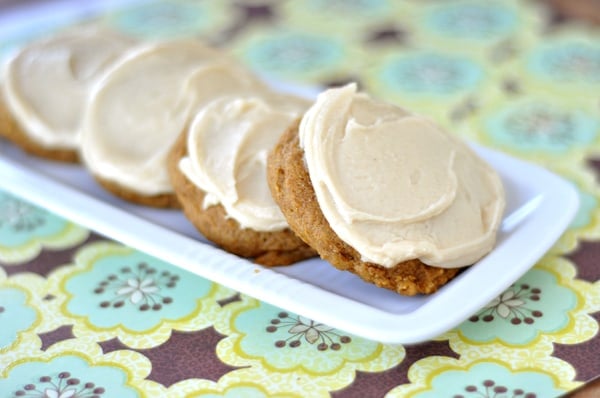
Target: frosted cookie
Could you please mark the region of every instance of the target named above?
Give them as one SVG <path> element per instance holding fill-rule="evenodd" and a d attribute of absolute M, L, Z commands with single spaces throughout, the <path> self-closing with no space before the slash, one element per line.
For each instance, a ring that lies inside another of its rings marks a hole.
<path fill-rule="evenodd" d="M 498 175 L 466 145 L 425 118 L 391 105 L 376 102 L 364 94 L 357 94 L 355 84 L 325 91 L 303 117 L 300 124 L 285 133 L 269 157 L 268 180 L 275 200 L 279 205 L 291 228 L 326 260 L 339 269 L 354 272 L 365 280 L 404 295 L 433 293 L 457 274 L 461 268 L 477 262 L 493 248 L 505 205 L 503 186 Z"/>
<path fill-rule="evenodd" d="M 315 256 L 316 252 L 307 245 L 290 230 L 283 215 L 271 196 L 266 178 L 266 167 L 267 155 L 282 133 L 309 106 L 307 102 L 294 97 L 276 96 L 263 90 L 255 93 L 262 96 L 241 96 L 223 97 L 212 102 L 201 110 L 194 119 L 187 133 L 181 134 L 169 157 L 169 170 L 174 188 L 186 216 L 204 236 L 229 252 L 249 258 L 262 265 L 287 265 L 305 258 Z"/>
<path fill-rule="evenodd" d="M 4 136 L 30 153 L 55 160 L 75 162 L 78 158 L 79 140 L 83 111 L 92 87 L 101 77 L 110 65 L 132 46 L 134 40 L 110 30 L 94 26 L 79 26 L 30 44 L 21 49 L 7 63 L 3 71 L 0 101 L 0 135 Z"/>
<path fill-rule="evenodd" d="M 253 75 L 217 51 L 194 40 L 180 40 L 168 42 L 149 44 L 132 53 L 112 68 L 98 85 L 92 96 L 84 118 L 81 155 L 86 166 L 98 181 L 111 192 L 125 199 L 142 204 L 163 207 L 175 207 L 177 203 L 167 172 L 167 155 L 176 139 L 185 129 L 192 115 L 205 104 L 223 95 L 252 91 L 264 87 Z"/>

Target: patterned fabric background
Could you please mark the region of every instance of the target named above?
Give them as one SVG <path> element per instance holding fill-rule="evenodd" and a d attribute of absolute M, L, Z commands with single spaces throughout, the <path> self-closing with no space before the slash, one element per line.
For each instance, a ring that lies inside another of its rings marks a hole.
<path fill-rule="evenodd" d="M 514 285 L 458 327 L 426 343 L 411 346 L 389 345 L 363 339 L 250 298 L 101 236 L 5 192 L 0 192 L 0 397 L 268 397 L 555 397 L 600 374 L 600 340 L 597 336 L 600 313 L 600 188 L 599 184 L 600 162 L 600 30 L 564 21 L 536 3 L 520 1 L 315 0 L 299 1 L 144 1 L 94 17 L 103 23 L 141 38 L 197 37 L 229 50 L 249 67 L 270 78 L 312 87 L 355 81 L 365 90 L 378 97 L 430 115 L 459 135 L 545 166 L 573 182 L 580 194 L 581 208 L 569 228 L 552 249 Z M 64 25 L 64 21 L 33 26 L 24 23 L 22 30 L 0 42 L 0 54 L 5 54 L 17 45 Z"/>

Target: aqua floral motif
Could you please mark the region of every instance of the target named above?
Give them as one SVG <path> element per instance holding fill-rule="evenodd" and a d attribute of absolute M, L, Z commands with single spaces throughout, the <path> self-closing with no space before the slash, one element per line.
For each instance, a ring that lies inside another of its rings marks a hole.
<path fill-rule="evenodd" d="M 6 193 L 0 192 L 0 230 L 3 236 L 8 235 L 1 241 L 9 243 L 8 239 L 11 235 L 15 240 L 18 239 L 15 235 L 20 235 L 21 240 L 24 236 L 32 234 L 35 230 L 40 230 L 48 224 L 47 220 L 51 214 L 44 210 L 19 199 Z"/>
<path fill-rule="evenodd" d="M 88 231 L 56 215 L 5 192 L 0 191 L 0 260 L 10 263 L 18 263 L 34 257 L 38 254 L 42 247 L 59 248 L 69 247 L 82 241 L 88 236 Z"/>
<path fill-rule="evenodd" d="M 352 15 L 354 17 L 365 16 L 365 13 L 372 16 L 380 14 L 389 11 L 389 2 L 385 0 L 310 0 L 303 6 L 307 9 L 322 12 Z"/>
<path fill-rule="evenodd" d="M 481 2 L 465 1 L 445 3 L 434 7 L 425 15 L 425 22 L 424 26 L 434 33 L 446 37 L 454 37 L 462 39 L 467 38 L 477 40 L 483 40 L 505 36 L 513 31 L 517 27 L 518 18 L 514 10 L 505 4 L 498 2 L 487 2 L 483 5 Z"/>
<path fill-rule="evenodd" d="M 451 369 L 443 371 L 435 376 L 430 382 L 426 391 L 415 394 L 415 398 L 451 397 L 458 398 L 506 398 L 510 397 L 519 398 L 534 398 L 555 397 L 565 392 L 556 388 L 556 384 L 552 377 L 544 373 L 536 371 L 514 371 L 498 363 L 492 362 L 480 362 L 467 369 Z"/>
<path fill-rule="evenodd" d="M 117 274 L 111 274 L 97 284 L 93 292 L 101 296 L 108 292 L 108 299 L 100 302 L 100 307 L 103 308 L 111 307 L 116 308 L 122 308 L 127 304 L 137 306 L 140 311 L 160 311 L 163 307 L 173 303 L 173 299 L 169 296 L 164 294 L 165 290 L 176 288 L 180 277 L 176 273 L 172 273 L 166 270 L 156 276 L 156 269 L 144 262 L 140 262 L 133 268 L 126 266 L 121 268 Z"/>
<path fill-rule="evenodd" d="M 274 334 L 281 330 L 287 331 L 287 335 L 284 334 L 283 338 L 275 341 L 274 345 L 278 348 L 290 347 L 294 348 L 304 344 L 313 345 L 318 351 L 335 350 L 340 350 L 343 344 L 349 344 L 352 340 L 350 336 L 339 333 L 333 328 L 323 324 L 298 315 L 291 315 L 284 311 L 280 311 L 275 318 L 270 320 L 270 325 L 266 327 L 266 332 Z"/>
<path fill-rule="evenodd" d="M 17 340 L 20 333 L 30 328 L 35 322 L 37 318 L 36 310 L 27 304 L 27 293 L 15 287 L 0 287 L 0 352 L 4 349 L 10 346 Z"/>
<path fill-rule="evenodd" d="M 243 55 L 255 70 L 274 76 L 297 78 L 309 76 L 340 64 L 344 57 L 344 48 L 340 42 L 327 36 L 305 33 L 288 32 L 272 36 L 264 37 L 251 43 L 245 51 Z"/>
<path fill-rule="evenodd" d="M 511 288 L 493 300 L 477 315 L 470 317 L 470 322 L 478 322 L 481 320 L 485 322 L 490 322 L 494 320 L 495 316 L 509 320 L 513 325 L 518 325 L 523 322 L 527 324 L 533 324 L 536 318 L 540 318 L 544 316 L 543 312 L 538 310 L 532 310 L 526 306 L 527 300 L 534 301 L 540 301 L 541 289 L 536 287 L 532 288 L 526 284 L 519 284 L 518 286 L 512 285 Z"/>
<path fill-rule="evenodd" d="M 161 323 L 162 319 L 175 320 L 180 319 L 192 313 L 198 306 L 197 301 L 209 294 L 212 285 L 209 281 L 177 269 L 162 261 L 140 252 L 130 250 L 129 252 L 118 254 L 111 252 L 97 258 L 82 272 L 68 278 L 65 283 L 65 289 L 71 296 L 66 305 L 67 311 L 73 314 L 86 317 L 93 326 L 103 329 L 111 328 L 120 325 L 129 330 L 139 332 L 149 330 Z"/>
<path fill-rule="evenodd" d="M 590 143 L 596 138 L 598 131 L 598 121 L 583 111 L 567 109 L 557 105 L 535 100 L 526 101 L 508 104 L 486 120 L 484 132 L 498 144 L 524 152 L 539 151 L 554 154 L 562 153 L 574 147 L 582 147 Z"/>
<path fill-rule="evenodd" d="M 431 52 L 417 53 L 392 59 L 383 65 L 380 75 L 383 83 L 392 90 L 405 94 L 446 96 L 470 90 L 477 86 L 483 77 L 482 67 L 470 59 Z"/>
<path fill-rule="evenodd" d="M 495 339 L 514 345 L 525 345 L 530 343 L 541 334 L 558 332 L 568 327 L 570 322 L 569 311 L 575 307 L 578 299 L 576 294 L 569 289 L 560 285 L 554 275 L 547 271 L 539 269 L 533 269 L 508 289 L 458 327 L 460 334 L 473 342 L 489 342 Z"/>
<path fill-rule="evenodd" d="M 242 312 L 234 321 L 236 327 L 242 335 L 236 350 L 240 356 L 261 358 L 271 367 L 280 370 L 303 368 L 315 372 L 325 374 L 341 367 L 347 361 L 360 361 L 375 354 L 378 349 L 378 344 L 355 337 L 326 325 L 282 310 L 264 303 L 260 303 L 259 307 Z"/>
<path fill-rule="evenodd" d="M 528 67 L 534 74 L 540 76 L 557 83 L 571 83 L 594 84 L 600 83 L 600 46 L 589 43 L 576 41 L 563 41 L 565 42 L 551 43 L 553 45 L 545 44 L 533 51 L 529 58 Z"/>
<path fill-rule="evenodd" d="M 109 366 L 97 366 L 91 365 L 85 360 L 77 356 L 67 356 L 57 357 L 49 362 L 25 362 L 10 370 L 6 378 L 0 378 L 0 389 L 7 397 L 16 398 L 22 397 L 33 398 L 89 398 L 114 397 L 131 398 L 139 396 L 138 392 L 126 385 L 127 375 L 122 369 Z"/>
<path fill-rule="evenodd" d="M 167 2 L 163 1 L 152 1 L 139 4 L 122 10 L 113 15 L 110 21 L 115 27 L 127 33 L 144 38 L 167 38 L 190 35 L 196 33 L 202 32 L 212 25 L 211 19 L 213 18 L 212 12 L 206 4 L 200 2 L 178 1 Z"/>

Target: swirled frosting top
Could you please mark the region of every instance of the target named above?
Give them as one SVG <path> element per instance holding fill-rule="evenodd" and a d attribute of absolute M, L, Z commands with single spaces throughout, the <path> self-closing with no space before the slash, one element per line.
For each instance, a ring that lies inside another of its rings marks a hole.
<path fill-rule="evenodd" d="M 462 141 L 448 133 L 428 119 L 392 105 L 376 102 L 365 94 L 357 93 L 355 83 L 343 87 L 327 90 L 319 96 L 315 104 L 307 111 L 300 124 L 299 133 L 308 171 L 320 208 L 331 227 L 341 239 L 360 253 L 362 260 L 391 268 L 408 259 L 419 259 L 426 264 L 441 267 L 459 267 L 473 264 L 493 248 L 505 205 L 503 186 L 497 173 Z"/>

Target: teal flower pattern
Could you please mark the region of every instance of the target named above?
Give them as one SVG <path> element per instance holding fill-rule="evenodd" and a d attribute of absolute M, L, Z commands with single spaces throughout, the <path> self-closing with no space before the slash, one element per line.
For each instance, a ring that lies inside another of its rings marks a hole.
<path fill-rule="evenodd" d="M 390 90 L 409 95 L 424 95 L 444 97 L 474 89 L 483 77 L 483 69 L 471 59 L 431 52 L 424 52 L 393 58 L 383 65 L 380 74 L 381 83 Z"/>
<path fill-rule="evenodd" d="M 498 363 L 492 362 L 480 362 L 466 370 L 460 369 L 453 369 L 444 371 L 434 377 L 429 384 L 428 390 L 415 394 L 414 398 L 435 398 L 439 397 L 470 398 L 516 397 L 531 398 L 556 397 L 565 392 L 557 389 L 553 378 L 545 373 L 533 371 L 514 371 Z"/>
<path fill-rule="evenodd" d="M 69 247 L 81 242 L 89 235 L 88 231 L 56 215 L 0 190 L 0 260 L 9 263 L 19 263 L 35 257 L 43 247 L 58 249 Z"/>
<path fill-rule="evenodd" d="M 74 398 L 109 397 L 132 398 L 141 396 L 138 392 L 127 384 L 128 375 L 123 369 L 109 366 L 97 366 L 91 365 L 85 360 L 78 356 L 67 355 L 53 359 L 49 362 L 31 361 L 21 363 L 9 371 L 6 378 L 0 378 L 0 390 L 12 398 L 24 397 L 31 398 Z"/>
<path fill-rule="evenodd" d="M 511 345 L 528 345 L 541 334 L 559 332 L 568 327 L 570 321 L 569 312 L 577 306 L 578 296 L 571 290 L 559 284 L 556 277 L 550 272 L 539 269 L 533 269 L 498 297 L 458 327 L 459 333 L 470 341 L 480 343 L 498 340 Z"/>
<path fill-rule="evenodd" d="M 153 2 L 143 2 L 138 5 L 123 9 L 112 16 L 109 20 L 116 28 L 128 34 L 142 38 L 163 39 L 178 37 L 184 37 L 205 32 L 212 24 L 213 15 L 208 5 L 202 2 L 178 1 L 171 2 L 155 1 Z"/>
<path fill-rule="evenodd" d="M 136 332 L 148 331 L 157 326 L 164 320 L 177 320 L 192 314 L 198 307 L 198 301 L 209 294 L 213 283 L 202 278 L 174 268 L 169 264 L 143 253 L 122 248 L 120 253 L 108 251 L 94 260 L 81 272 L 68 277 L 64 283 L 64 290 L 71 296 L 66 303 L 66 311 L 71 314 L 85 317 L 92 327 L 100 329 L 109 329 L 121 326 L 129 331 Z"/>
<path fill-rule="evenodd" d="M 267 304 L 260 303 L 258 307 L 241 313 L 234 320 L 235 327 L 243 336 L 236 342 L 238 354 L 249 357 L 261 358 L 269 367 L 280 370 L 289 370 L 299 368 L 307 369 L 322 374 L 327 374 L 343 366 L 345 362 L 359 361 L 376 353 L 379 349 L 377 343 L 355 337 L 321 323 L 282 310 Z"/>
<path fill-rule="evenodd" d="M 355 18 L 356 14 L 374 16 L 385 15 L 385 13 L 390 11 L 390 3 L 386 0 L 308 0 L 304 6 L 309 10 L 320 13 L 326 13 L 335 15 L 346 14 Z"/>
<path fill-rule="evenodd" d="M 0 326 L 0 352 L 14 344 L 18 339 L 19 334 L 29 329 L 35 323 L 38 318 L 37 313 L 34 308 L 27 304 L 27 293 L 15 287 L 4 286 L 0 288 Z"/>
<path fill-rule="evenodd" d="M 431 9 L 424 17 L 424 26 L 433 33 L 445 37 L 478 40 L 483 41 L 500 37 L 504 37 L 513 32 L 518 25 L 518 17 L 514 10 L 500 2 L 488 2 L 484 3 L 468 1 L 470 2 L 454 2 L 444 3 Z"/>
<path fill-rule="evenodd" d="M 596 137 L 598 133 L 598 121 L 583 111 L 566 109 L 557 105 L 535 100 L 522 101 L 510 103 L 486 119 L 483 131 L 498 145 L 523 152 L 544 152 L 555 155 L 563 153 L 574 147 L 581 147 L 591 143 Z"/>
<path fill-rule="evenodd" d="M 315 346 L 317 350 L 321 351 L 332 350 L 340 350 L 343 344 L 349 344 L 352 340 L 350 336 L 341 334 L 333 328 L 326 325 L 301 316 L 291 315 L 285 311 L 281 311 L 270 321 L 270 325 L 266 328 L 266 332 L 274 334 L 282 330 L 288 332 L 283 338 L 275 341 L 274 345 L 278 348 L 289 347 L 296 348 L 303 344 Z"/>
<path fill-rule="evenodd" d="M 566 83 L 593 84 L 600 84 L 600 46 L 585 42 L 571 41 L 566 41 L 541 45 L 531 53 L 527 65 L 532 74 L 553 82 L 562 84 Z"/>
<path fill-rule="evenodd" d="M 10 234 L 17 240 L 17 235 L 21 234 L 21 240 L 23 235 L 30 233 L 45 226 L 46 220 L 50 215 L 46 210 L 37 207 L 6 194 L 0 194 L 0 227 L 5 232 L 3 235 L 7 240 Z"/>
<path fill-rule="evenodd" d="M 321 35 L 306 33 L 285 32 L 276 36 L 264 37 L 249 44 L 242 55 L 253 69 L 270 76 L 275 76 L 283 78 L 307 79 L 316 74 L 320 74 L 337 66 L 343 66 L 345 49 L 339 41 L 333 38 Z"/>

